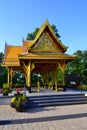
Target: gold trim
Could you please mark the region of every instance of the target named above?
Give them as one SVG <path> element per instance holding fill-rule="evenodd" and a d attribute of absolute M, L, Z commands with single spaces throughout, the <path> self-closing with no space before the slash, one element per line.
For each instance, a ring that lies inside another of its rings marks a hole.
<path fill-rule="evenodd" d="M 39 38 L 42 33 L 45 29 L 47 26 L 50 32 L 51 32 L 55 39 L 60 45 L 63 49 L 63 53 L 64 52 L 68 49 L 67 48 L 62 42 L 61 43 L 54 33 L 47 19 L 46 20 L 42 26 L 41 27 L 34 40 L 31 46 L 31 49 L 36 43 L 36 42 Z"/>

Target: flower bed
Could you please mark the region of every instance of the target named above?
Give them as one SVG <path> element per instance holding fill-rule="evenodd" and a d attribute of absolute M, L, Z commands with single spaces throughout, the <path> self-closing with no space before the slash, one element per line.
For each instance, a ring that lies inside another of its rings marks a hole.
<path fill-rule="evenodd" d="M 19 92 L 16 93 L 18 94 L 15 94 L 13 98 L 11 100 L 11 104 L 10 104 L 12 108 L 15 108 L 17 110 L 15 111 L 21 112 L 25 110 L 28 106 L 28 101 L 25 95 L 24 95 Z"/>

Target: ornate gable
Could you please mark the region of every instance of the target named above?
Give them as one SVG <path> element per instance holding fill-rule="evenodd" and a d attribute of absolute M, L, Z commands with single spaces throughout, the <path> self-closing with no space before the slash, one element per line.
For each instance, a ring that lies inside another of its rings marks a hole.
<path fill-rule="evenodd" d="M 56 36 L 53 31 L 47 19 L 45 22 L 41 27 L 33 42 L 32 46 L 29 48 L 31 51 L 31 52 L 35 51 L 44 52 L 42 51 L 47 52 L 65 52 L 67 48 L 68 47 L 64 46 Z"/>
<path fill-rule="evenodd" d="M 54 52 L 59 51 L 59 52 L 62 50 L 58 49 L 58 48 L 54 43 L 47 33 L 45 32 L 42 33 L 42 34 L 32 49 L 32 51 L 39 51 L 50 52 Z"/>

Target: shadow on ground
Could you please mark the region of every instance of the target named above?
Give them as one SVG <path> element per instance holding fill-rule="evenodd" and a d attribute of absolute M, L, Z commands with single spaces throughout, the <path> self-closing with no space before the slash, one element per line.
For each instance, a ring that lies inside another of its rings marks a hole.
<path fill-rule="evenodd" d="M 87 117 L 87 113 L 81 113 L 77 114 L 71 114 L 67 115 L 55 116 L 42 117 L 34 118 L 22 119 L 8 120 L 2 120 L 0 121 L 0 125 L 6 125 L 19 124 L 30 123 L 43 122 L 51 121 L 62 120 L 72 119 L 76 118 L 80 118 Z"/>

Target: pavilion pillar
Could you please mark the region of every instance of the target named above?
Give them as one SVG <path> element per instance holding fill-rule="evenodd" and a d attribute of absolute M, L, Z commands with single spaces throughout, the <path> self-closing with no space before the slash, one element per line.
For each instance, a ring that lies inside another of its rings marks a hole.
<path fill-rule="evenodd" d="M 35 68 L 35 64 L 30 62 L 32 61 L 30 60 L 25 63 L 26 62 L 21 60 L 21 63 L 24 74 L 25 74 L 26 84 L 27 87 L 29 92 L 31 93 L 31 73 L 34 68 Z M 26 65 L 26 63 L 27 63 L 27 64 Z"/>
<path fill-rule="evenodd" d="M 31 93 L 31 62 L 28 63 L 27 72 L 27 84 L 29 92 Z"/>
<path fill-rule="evenodd" d="M 40 90 L 40 81 L 38 79 L 37 84 L 37 91 L 39 94 Z"/>
<path fill-rule="evenodd" d="M 62 61 L 63 62 L 59 64 L 59 67 L 62 72 L 62 82 L 63 80 L 62 84 L 65 91 L 65 72 L 66 66 L 65 61 L 66 60 Z"/>
<path fill-rule="evenodd" d="M 65 80 L 65 71 L 63 71 L 62 74 L 63 81 L 63 85 L 64 91 L 66 91 Z"/>
<path fill-rule="evenodd" d="M 8 81 L 8 85 L 11 89 L 12 85 L 12 74 L 13 72 L 12 67 L 8 67 L 8 79 L 7 83 Z"/>

